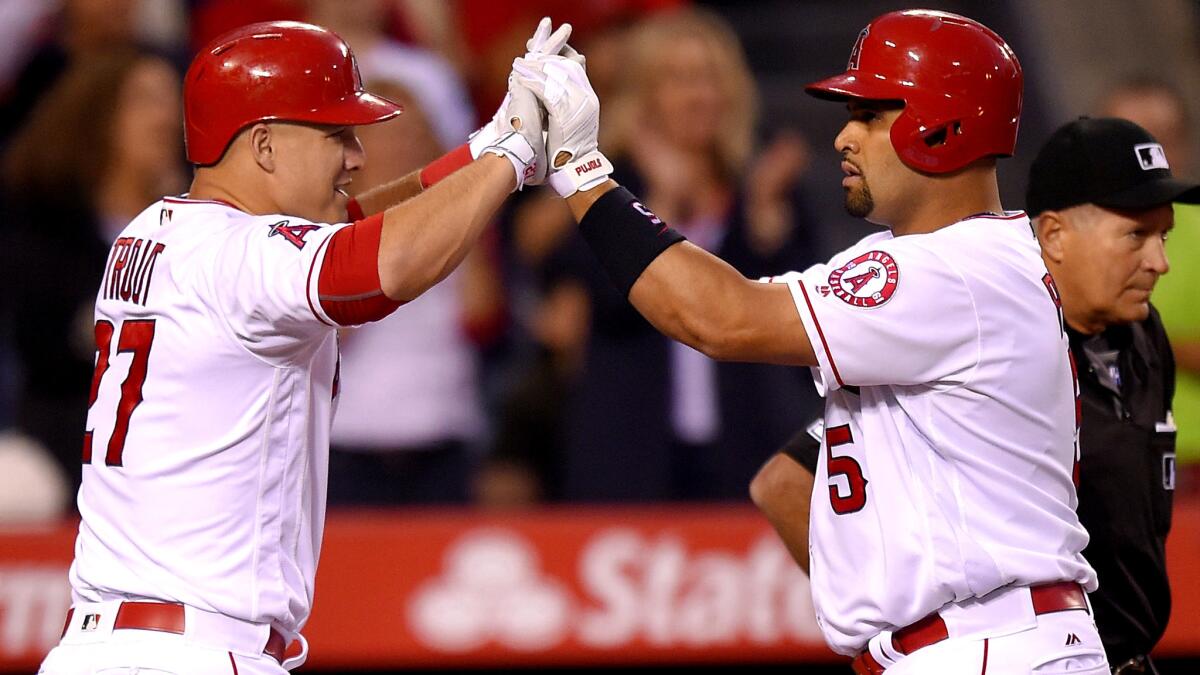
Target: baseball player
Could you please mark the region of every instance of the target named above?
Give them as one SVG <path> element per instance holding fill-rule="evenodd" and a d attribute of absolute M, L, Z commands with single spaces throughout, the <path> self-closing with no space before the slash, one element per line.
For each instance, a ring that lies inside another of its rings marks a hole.
<path fill-rule="evenodd" d="M 996 33 L 971 20 L 948 13 L 917 10 L 883 14 L 860 32 L 845 72 L 806 87 L 813 95 L 846 102 L 850 119 L 837 137 L 847 210 L 889 229 L 867 237 L 824 264 L 756 284 L 684 239 L 606 175 L 612 170 L 596 146 L 597 103 L 581 67 L 554 55 L 519 58 L 514 67 L 517 84 L 531 88 L 547 109 L 551 185 L 563 195 L 611 280 L 657 329 L 715 358 L 811 366 L 826 398 L 822 443 L 811 508 L 811 580 L 817 619 L 830 647 L 853 658 L 859 673 L 1107 673 L 1105 656 L 1084 593 L 1096 587 L 1096 574 L 1080 554 L 1088 539 L 1075 514 L 1076 388 L 1058 296 L 1026 215 L 1002 210 L 994 159 L 1013 153 L 1020 111 L 1023 74 L 1013 52 Z"/>
<path fill-rule="evenodd" d="M 546 170 L 540 113 L 533 95 L 517 89 L 469 143 L 412 175 L 348 201 L 347 190 L 365 155 L 353 129 L 401 114 L 400 106 L 362 90 L 354 58 L 340 37 L 320 27 L 290 21 L 250 25 L 221 36 L 195 56 L 184 81 L 186 150 L 196 170 L 189 195 L 152 203 L 115 239 L 98 293 L 95 314 L 97 354 L 83 451 L 83 472 L 78 504 L 82 517 L 70 579 L 74 598 L 61 641 L 45 658 L 41 672 L 281 673 L 304 662 L 307 647 L 299 633 L 310 612 L 325 509 L 329 432 L 338 392 L 337 328 L 380 319 L 445 277 L 462 259 L 498 206 L 516 188 L 541 181 Z M 531 50 L 562 48 L 570 28 L 550 34 L 547 22 L 530 43 Z"/>

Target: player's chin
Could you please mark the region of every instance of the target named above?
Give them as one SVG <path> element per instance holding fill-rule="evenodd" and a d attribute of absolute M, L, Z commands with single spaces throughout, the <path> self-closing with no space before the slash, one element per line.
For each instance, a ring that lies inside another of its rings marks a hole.
<path fill-rule="evenodd" d="M 350 198 L 347 192 L 339 188 L 335 188 L 324 210 L 324 222 L 339 222 L 344 221 L 347 215 L 347 205 Z"/>
<path fill-rule="evenodd" d="M 869 193 L 864 190 L 860 187 L 845 187 L 844 207 L 848 214 L 857 218 L 866 218 L 874 209 L 874 204 Z"/>

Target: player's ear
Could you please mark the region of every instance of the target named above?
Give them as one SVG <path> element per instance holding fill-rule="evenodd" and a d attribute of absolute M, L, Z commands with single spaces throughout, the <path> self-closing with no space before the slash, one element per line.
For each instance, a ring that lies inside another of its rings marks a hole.
<path fill-rule="evenodd" d="M 263 123 L 256 123 L 245 132 L 247 142 L 252 156 L 261 169 L 269 173 L 274 172 L 275 162 L 272 130 L 270 125 Z"/>
<path fill-rule="evenodd" d="M 1063 237 L 1065 233 L 1066 224 L 1061 213 L 1056 211 L 1044 211 L 1034 219 L 1034 228 L 1045 259 L 1057 263 L 1061 263 L 1063 259 L 1064 247 Z"/>

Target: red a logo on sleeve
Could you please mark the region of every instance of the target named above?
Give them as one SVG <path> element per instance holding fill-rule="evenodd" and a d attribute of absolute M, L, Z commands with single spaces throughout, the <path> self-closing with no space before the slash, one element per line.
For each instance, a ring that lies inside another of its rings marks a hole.
<path fill-rule="evenodd" d="M 317 225 L 310 224 L 294 225 L 290 225 L 288 220 L 284 220 L 271 225 L 271 233 L 267 236 L 274 236 L 278 235 L 283 237 L 298 249 L 303 249 L 306 243 L 305 238 L 308 233 L 321 228 Z"/>

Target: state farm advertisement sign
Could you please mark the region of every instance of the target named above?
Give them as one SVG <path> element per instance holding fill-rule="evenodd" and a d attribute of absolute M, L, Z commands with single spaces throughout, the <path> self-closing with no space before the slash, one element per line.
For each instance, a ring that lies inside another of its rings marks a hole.
<path fill-rule="evenodd" d="M 315 610 L 308 630 L 312 664 L 345 666 L 618 663 L 803 660 L 835 658 L 823 645 L 815 620 L 807 583 L 762 517 L 750 509 L 725 507 L 540 510 L 497 517 L 461 512 L 407 512 L 402 522 L 386 514 L 336 516 L 330 524 L 318 578 Z"/>
<path fill-rule="evenodd" d="M 310 644 L 309 665 L 319 668 L 796 660 L 836 658 L 824 648 L 815 622 L 807 583 L 763 519 L 749 508 L 650 508 L 532 510 L 496 517 L 472 511 L 418 510 L 331 513 L 327 526 L 313 614 L 304 632 Z M 72 523 L 41 532 L 0 533 L 0 667 L 30 670 L 56 642 L 70 601 L 66 579 L 76 526 Z"/>
<path fill-rule="evenodd" d="M 537 510 L 497 516 L 466 510 L 417 510 L 332 513 L 328 521 L 313 615 L 304 632 L 310 643 L 309 665 L 326 669 L 577 664 L 603 664 L 795 662 L 839 659 L 825 648 L 816 627 L 806 578 L 800 574 L 761 516 L 748 507 L 663 507 L 606 509 L 572 508 Z M 0 532 L 0 670 L 31 672 L 57 640 L 70 599 L 66 579 L 77 524 L 67 523 L 44 530 Z M 1171 655 L 1200 654 L 1195 616 L 1200 610 L 1200 576 L 1193 567 L 1200 556 L 1200 504 L 1178 504 L 1168 553 L 1176 611 L 1158 652 Z"/>

